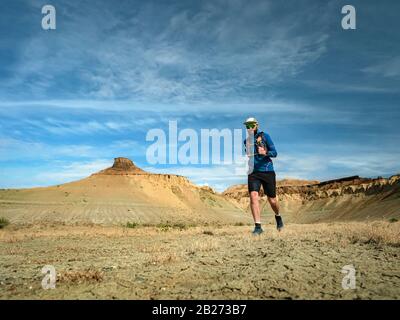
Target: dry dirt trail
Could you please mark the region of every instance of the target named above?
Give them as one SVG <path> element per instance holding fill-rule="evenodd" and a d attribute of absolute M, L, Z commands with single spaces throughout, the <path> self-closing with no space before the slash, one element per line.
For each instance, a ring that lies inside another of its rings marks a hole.
<path fill-rule="evenodd" d="M 278 233 L 271 224 L 266 227 L 266 232 L 260 237 L 251 236 L 249 226 L 197 227 L 182 230 L 145 227 L 130 229 L 119 227 L 84 227 L 62 226 L 50 228 L 32 227 L 12 230 L 7 228 L 0 231 L 0 299 L 215 299 L 400 299 L 399 249 L 400 245 L 400 223 L 389 223 L 377 222 L 373 224 L 354 223 L 342 224 L 288 225 L 285 231 Z M 44 290 L 41 286 L 42 277 L 41 268 L 48 264 L 53 265 L 57 272 L 56 290 Z M 342 268 L 346 265 L 353 265 L 356 270 L 356 288 L 347 290 L 342 289 Z"/>

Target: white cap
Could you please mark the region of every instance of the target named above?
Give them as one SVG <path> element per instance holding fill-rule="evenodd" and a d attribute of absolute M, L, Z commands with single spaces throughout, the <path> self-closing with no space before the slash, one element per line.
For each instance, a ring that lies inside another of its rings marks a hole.
<path fill-rule="evenodd" d="M 258 124 L 258 123 L 257 119 L 253 117 L 249 117 L 249 119 L 248 117 L 244 123 L 245 124 L 250 123 L 254 123 Z"/>

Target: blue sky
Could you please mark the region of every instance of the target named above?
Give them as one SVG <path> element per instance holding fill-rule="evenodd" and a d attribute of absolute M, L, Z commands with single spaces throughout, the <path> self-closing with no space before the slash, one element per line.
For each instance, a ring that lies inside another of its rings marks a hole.
<path fill-rule="evenodd" d="M 356 174 L 369 177 L 399 173 L 400 105 L 400 1 L 394 1 L 243 1 L 214 0 L 210 1 L 20 1 L 2 0 L 0 9 L 0 188 L 10 188 L 52 185 L 78 179 L 111 165 L 114 157 L 127 156 L 138 165 L 152 172 L 168 172 L 186 175 L 197 184 L 207 184 L 221 191 L 233 183 L 246 183 L 246 176 L 236 176 L 232 165 L 149 165 L 144 154 L 151 143 L 145 140 L 146 133 L 153 128 L 167 129 L 168 120 L 178 120 L 178 128 L 208 129 L 239 128 L 246 117 L 255 115 L 261 123 L 261 129 L 270 134 L 278 151 L 278 158 L 274 161 L 278 178 L 290 177 L 322 180 Z M 41 7 L 46 4 L 54 5 L 57 13 L 57 29 L 44 31 L 41 27 Z M 356 8 L 357 30 L 341 29 L 341 7 L 350 3 Z"/>

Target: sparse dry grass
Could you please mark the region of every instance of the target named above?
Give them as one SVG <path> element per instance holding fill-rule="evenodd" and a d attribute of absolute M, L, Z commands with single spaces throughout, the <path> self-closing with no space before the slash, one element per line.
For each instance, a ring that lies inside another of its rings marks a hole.
<path fill-rule="evenodd" d="M 138 249 L 139 252 L 146 253 L 157 253 L 164 252 L 165 250 L 165 246 L 160 243 L 154 243 L 150 245 L 149 244 L 143 245 L 139 245 L 137 249 Z"/>
<path fill-rule="evenodd" d="M 220 245 L 220 243 L 218 239 L 213 238 L 209 238 L 207 239 L 197 240 L 190 244 L 188 248 L 187 249 L 188 253 L 195 253 L 199 251 L 204 252 L 213 251 L 218 249 Z"/>
<path fill-rule="evenodd" d="M 84 270 L 62 271 L 57 274 L 57 282 L 64 283 L 71 283 L 80 284 L 86 282 L 99 282 L 103 281 L 104 277 L 104 273 L 101 271 L 90 268 Z"/>
<path fill-rule="evenodd" d="M 209 239 L 200 240 L 190 245 L 192 249 L 197 249 L 201 251 L 212 250 L 218 248 L 218 243 L 216 239 L 222 236 L 228 236 L 247 241 L 256 241 L 251 235 L 251 226 L 218 226 L 210 231 L 210 227 L 205 227 L 199 226 L 186 228 L 166 228 L 160 231 L 160 226 L 153 226 L 134 228 L 124 228 L 117 226 L 106 227 L 102 226 L 59 226 L 55 228 L 25 228 L 13 230 L 8 228 L 0 230 L 0 241 L 7 243 L 15 243 L 45 237 L 53 238 L 56 237 L 79 237 L 92 238 L 103 237 L 113 238 L 128 237 L 155 236 L 161 232 L 172 237 L 176 236 L 195 235 L 209 235 Z M 400 222 L 375 221 L 367 223 L 361 222 L 346 222 L 330 223 L 308 224 L 288 224 L 282 232 L 277 232 L 272 225 L 265 226 L 266 231 L 264 237 L 304 240 L 307 241 L 315 240 L 345 245 L 349 243 L 371 244 L 380 245 L 400 246 Z M 165 248 L 160 244 L 155 244 L 149 247 L 142 246 L 138 251 L 147 252 L 160 252 Z"/>
<path fill-rule="evenodd" d="M 374 223 L 370 225 L 365 225 L 361 227 L 351 228 L 348 227 L 344 229 L 343 233 L 351 243 L 371 244 L 380 245 L 387 245 L 396 247 L 400 247 L 400 223 L 388 223 L 384 222 L 382 223 Z"/>
<path fill-rule="evenodd" d="M 346 299 L 365 298 L 394 298 L 399 297 L 398 248 L 400 241 L 400 223 L 381 222 L 367 223 L 356 222 L 324 223 L 308 225 L 287 224 L 283 232 L 277 232 L 272 224 L 264 224 L 265 233 L 256 237 L 251 234 L 252 226 L 198 226 L 185 229 L 173 228 L 163 231 L 158 226 L 131 228 L 120 226 L 109 227 L 95 226 L 63 226 L 43 228 L 0 229 L 0 264 L 2 280 L 5 284 L 0 291 L 0 297 L 7 298 L 17 297 L 30 298 L 94 298 L 108 298 L 112 296 L 123 298 L 218 298 L 239 299 L 244 297 L 253 299 L 288 298 Z M 359 279 L 360 290 L 350 292 L 341 290 L 341 268 L 348 264 L 354 264 L 363 277 Z M 54 265 L 57 271 L 58 290 L 49 292 L 40 288 L 40 269 L 47 264 Z"/>
<path fill-rule="evenodd" d="M 152 265 L 163 265 L 169 263 L 177 262 L 181 260 L 181 258 L 177 253 L 173 252 L 162 252 L 150 256 L 147 260 L 145 264 Z"/>
<path fill-rule="evenodd" d="M 400 223 L 391 223 L 384 221 L 376 221 L 371 223 L 355 222 L 351 222 L 310 224 L 300 225 L 302 224 L 288 225 L 282 233 L 279 233 L 275 231 L 270 234 L 274 238 L 297 239 L 299 240 L 327 242 L 342 246 L 349 244 L 370 244 L 379 245 L 400 246 Z"/>

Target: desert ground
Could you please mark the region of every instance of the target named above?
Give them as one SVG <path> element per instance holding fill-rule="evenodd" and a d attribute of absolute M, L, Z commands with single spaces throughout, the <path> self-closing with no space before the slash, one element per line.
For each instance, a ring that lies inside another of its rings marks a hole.
<path fill-rule="evenodd" d="M 275 231 L 272 216 L 266 223 L 264 234 L 258 237 L 251 235 L 252 225 L 191 225 L 175 224 L 117 226 L 48 224 L 10 225 L 0 230 L 0 299 L 7 299 L 400 299 L 400 222 L 360 222 L 305 224 L 287 224 L 282 232 Z M 44 265 L 53 265 L 57 273 L 56 288 L 44 290 L 41 284 L 43 277 L 41 270 Z M 341 271 L 344 265 L 353 265 L 356 270 L 356 289 L 342 289 L 342 280 L 345 275 Z"/>
<path fill-rule="evenodd" d="M 54 186 L 25 189 L 0 189 L 0 299 L 400 299 L 400 175 L 386 179 L 366 179 L 353 177 L 322 183 L 316 181 L 284 180 L 277 184 L 282 214 L 286 225 L 282 233 L 275 230 L 273 214 L 262 196 L 262 216 L 265 233 L 258 237 L 251 234 L 253 228 L 246 185 L 233 186 L 220 194 L 208 187 L 196 186 L 185 177 L 166 174 L 152 174 L 139 169 L 129 158 L 114 158 L 113 166 L 80 180 Z M 40 272 L 45 265 L 54 266 L 57 276 L 55 289 L 43 289 L 42 280 L 46 276 Z M 355 267 L 355 289 L 343 289 L 342 282 L 346 274 L 342 273 L 342 268 L 350 265 Z"/>

